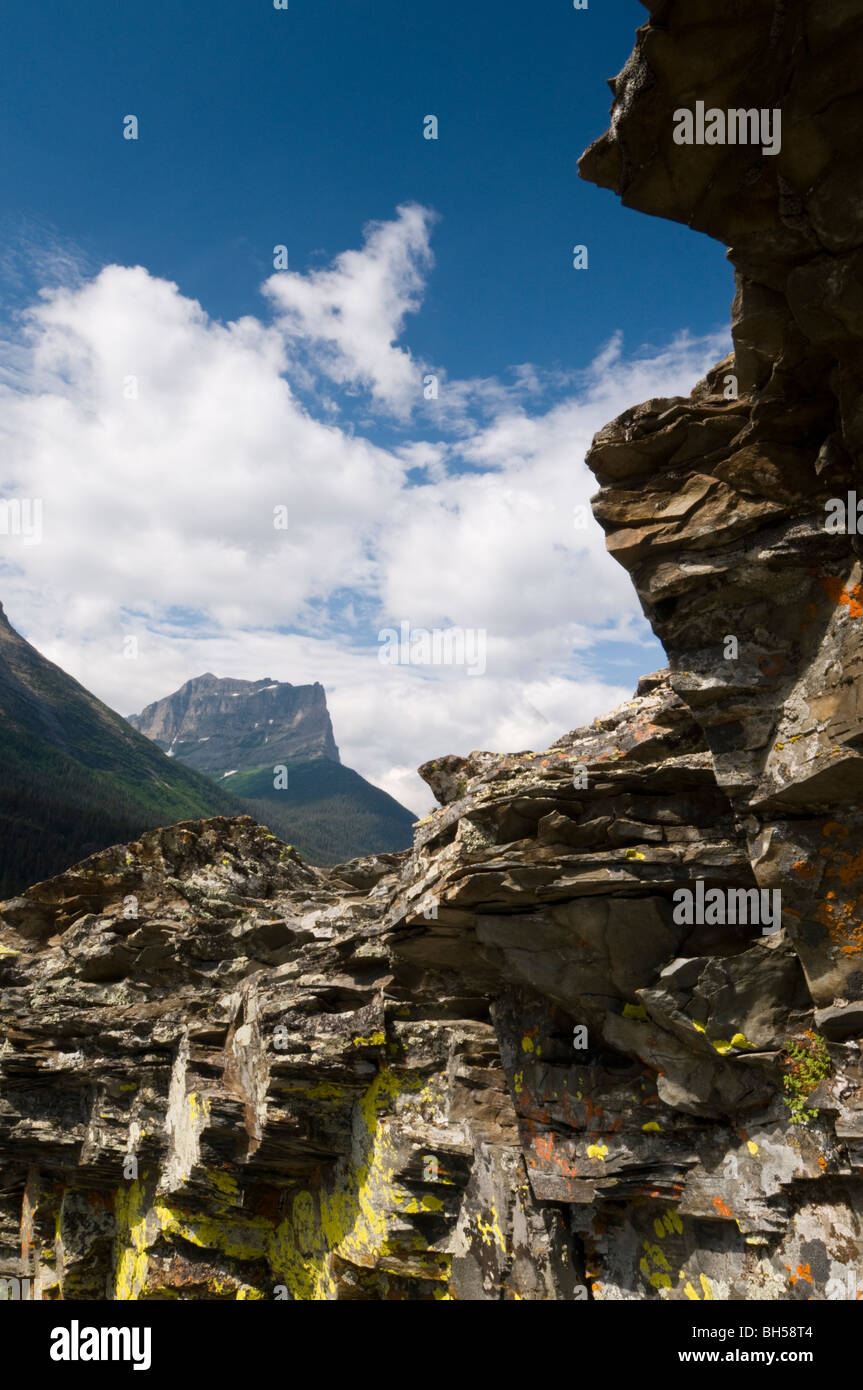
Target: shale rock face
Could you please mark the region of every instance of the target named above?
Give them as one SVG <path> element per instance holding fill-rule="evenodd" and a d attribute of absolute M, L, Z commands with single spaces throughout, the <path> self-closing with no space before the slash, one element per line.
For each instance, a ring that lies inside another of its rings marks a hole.
<path fill-rule="evenodd" d="M 863 168 L 858 157 L 863 61 L 863 8 L 858 4 L 686 4 L 657 3 L 615 88 L 611 130 L 581 159 L 581 175 L 616 190 L 633 207 L 686 222 L 726 242 L 738 276 L 733 315 L 734 353 L 684 400 L 655 400 L 631 410 L 599 434 L 588 460 L 602 486 L 594 505 L 612 552 L 631 573 L 646 613 L 669 655 L 672 683 L 704 729 L 720 782 L 746 829 L 749 854 L 760 885 L 782 888 L 786 931 L 803 965 L 815 1003 L 826 1008 L 838 997 L 863 1002 L 863 815 L 863 670 L 860 538 L 828 530 L 828 502 L 860 489 L 863 424 L 863 319 Z M 752 146 L 676 146 L 671 115 L 699 101 L 709 109 L 782 108 L 782 148 L 775 158 Z M 726 660 L 726 638 L 736 637 L 739 652 Z M 726 399 L 729 382 L 737 384 L 737 399 Z"/>
<path fill-rule="evenodd" d="M 757 928 L 675 924 L 671 894 L 685 884 L 753 886 L 752 867 L 699 726 L 662 672 L 644 679 L 633 703 L 542 753 L 445 759 L 422 770 L 443 804 L 419 829 L 414 851 L 315 871 L 249 818 L 185 823 L 104 853 L 2 907 L 1 953 L 0 1149 L 6 1162 L 0 1231 L 7 1273 L 38 1277 L 45 1298 L 509 1299 L 822 1297 L 844 1293 L 860 1254 L 858 1203 L 863 1073 L 857 1040 L 834 1033 L 815 1117 L 795 1126 L 783 1086 L 789 1039 L 813 1030 L 813 1004 L 799 960 L 784 932 L 764 938 Z"/>
<path fill-rule="evenodd" d="M 0 1256 L 5 1273 L 38 1277 L 45 1297 L 350 1300 L 815 1299 L 854 1297 L 863 1284 L 863 973 L 859 563 L 856 538 L 824 530 L 824 502 L 856 485 L 858 448 L 860 170 L 847 113 L 857 113 L 859 5 L 657 3 L 617 84 L 611 132 L 586 154 L 581 171 L 645 210 L 685 220 L 729 242 L 739 272 L 734 354 L 685 400 L 648 402 L 601 432 L 590 458 L 601 485 L 595 509 L 669 653 L 671 670 L 644 677 L 631 703 L 539 754 L 448 756 L 421 769 L 441 806 L 418 826 L 413 850 L 316 870 L 248 818 L 186 822 L 102 854 L 0 906 Z M 783 106 L 782 153 L 674 146 L 672 112 L 701 100 L 714 107 Z M 682 918 L 674 893 L 700 889 L 782 890 L 782 927 Z"/>

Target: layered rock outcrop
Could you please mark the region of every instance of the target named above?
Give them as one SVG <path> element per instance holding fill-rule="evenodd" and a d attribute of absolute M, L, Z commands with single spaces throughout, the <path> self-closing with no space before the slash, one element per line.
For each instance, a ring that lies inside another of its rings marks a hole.
<path fill-rule="evenodd" d="M 855 486 L 859 462 L 859 174 L 847 121 L 858 113 L 860 5 L 661 0 L 616 85 L 611 131 L 583 158 L 582 172 L 644 210 L 682 219 L 728 242 L 739 273 L 732 355 L 686 398 L 639 405 L 598 435 L 590 459 L 601 486 L 595 510 L 669 654 L 670 670 L 645 677 L 631 703 L 540 753 L 442 758 L 421 770 L 441 805 L 417 827 L 413 850 L 315 870 L 248 818 L 184 823 L 101 854 L 0 909 L 0 1158 L 0 1252 L 5 1272 L 39 1277 L 44 1297 L 116 1298 L 825 1300 L 863 1293 L 863 971 L 859 630 L 862 608 L 857 538 L 825 530 L 825 502 Z M 782 152 L 674 145 L 673 112 L 703 99 L 711 107 L 782 106 Z M 781 926 L 680 912 L 678 890 L 783 896 Z"/>
<path fill-rule="evenodd" d="M 602 487 L 593 504 L 613 554 L 630 571 L 647 616 L 669 655 L 672 684 L 704 728 L 720 784 L 745 824 L 750 856 L 760 884 L 783 889 L 784 922 L 818 1006 L 831 1007 L 836 997 L 863 1001 L 863 928 L 858 905 L 863 899 L 863 668 L 860 536 L 828 529 L 830 499 L 845 502 L 859 488 L 863 419 L 863 360 L 858 302 L 863 294 L 863 175 L 858 156 L 863 7 L 856 4 L 685 5 L 661 0 L 638 35 L 636 50 L 616 83 L 611 130 L 581 158 L 581 175 L 618 192 L 628 205 L 684 222 L 727 243 L 736 272 L 732 355 L 697 386 L 690 400 L 656 400 L 637 407 L 599 433 L 588 460 Z M 776 108 L 782 112 L 782 149 L 772 157 L 749 145 L 675 145 L 672 115 L 701 101 L 707 110 Z"/>
<path fill-rule="evenodd" d="M 414 852 L 315 871 L 250 819 L 189 822 L 104 853 L 3 907 L 0 953 L 2 1023 L 0 1146 L 6 1165 L 0 1225 L 7 1272 L 37 1275 L 45 1298 L 496 1299 L 826 1297 L 830 1284 L 844 1291 L 859 1258 L 857 1110 L 863 1079 L 857 1040 L 833 1036 L 816 1116 L 795 1126 L 784 1087 L 790 1039 L 813 1030 L 813 1003 L 798 956 L 785 932 L 764 937 L 757 927 L 675 924 L 671 894 L 699 879 L 711 887 L 754 885 L 747 849 L 699 726 L 662 673 L 646 678 L 631 705 L 539 754 L 444 759 L 423 770 L 443 805 L 419 827 Z"/>

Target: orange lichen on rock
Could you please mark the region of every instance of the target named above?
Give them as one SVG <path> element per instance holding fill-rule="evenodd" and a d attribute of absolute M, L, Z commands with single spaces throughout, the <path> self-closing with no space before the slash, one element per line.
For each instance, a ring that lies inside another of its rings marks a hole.
<path fill-rule="evenodd" d="M 863 950 L 863 924 L 858 907 L 863 889 L 863 846 L 855 853 L 830 847 L 820 852 L 827 861 L 824 867 L 825 884 L 832 882 L 842 886 L 827 888 L 823 898 L 815 910 L 814 916 L 845 955 L 855 955 Z M 847 839 L 851 832 L 839 823 L 834 821 L 823 825 L 822 832 L 824 837 L 831 840 Z"/>
<path fill-rule="evenodd" d="M 860 584 L 854 585 L 850 590 L 845 587 L 841 578 L 831 577 L 819 580 L 827 595 L 834 603 L 847 606 L 849 610 L 849 615 L 853 618 L 863 616 L 863 589 Z"/>

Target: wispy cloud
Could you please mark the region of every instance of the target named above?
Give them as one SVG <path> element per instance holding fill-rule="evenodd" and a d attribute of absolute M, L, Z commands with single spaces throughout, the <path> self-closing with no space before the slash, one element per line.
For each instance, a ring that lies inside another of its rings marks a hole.
<path fill-rule="evenodd" d="M 427 272 L 433 263 L 429 237 L 435 214 L 413 203 L 399 207 L 395 221 L 371 223 L 366 229 L 363 249 L 341 252 L 331 267 L 302 274 L 288 270 L 276 272 L 263 287 L 276 309 L 278 326 L 288 345 L 305 365 L 343 387 L 369 388 L 376 405 L 401 418 L 408 417 L 421 393 L 422 364 L 415 361 L 407 348 L 397 346 L 407 315 L 419 311 Z"/>

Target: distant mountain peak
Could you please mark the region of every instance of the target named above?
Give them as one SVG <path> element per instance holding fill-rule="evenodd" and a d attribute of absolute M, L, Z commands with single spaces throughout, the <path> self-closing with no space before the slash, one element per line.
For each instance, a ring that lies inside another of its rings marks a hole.
<path fill-rule="evenodd" d="M 135 729 L 153 739 L 168 756 L 210 776 L 221 788 L 229 789 L 256 818 L 312 862 L 337 864 L 360 855 L 395 852 L 412 844 L 414 815 L 388 794 L 342 764 L 334 739 L 324 688 L 319 682 L 298 686 L 264 677 L 253 681 L 205 674 L 191 679 L 173 693 L 129 719 Z M 287 778 L 273 776 L 280 764 L 288 770 Z"/>
<path fill-rule="evenodd" d="M 318 683 L 296 686 L 264 677 L 254 681 L 206 673 L 189 680 L 172 694 L 147 706 L 140 714 L 128 717 L 132 726 L 155 742 L 164 752 L 213 777 L 223 777 L 225 773 L 320 757 L 340 763 L 323 686 Z"/>

